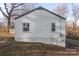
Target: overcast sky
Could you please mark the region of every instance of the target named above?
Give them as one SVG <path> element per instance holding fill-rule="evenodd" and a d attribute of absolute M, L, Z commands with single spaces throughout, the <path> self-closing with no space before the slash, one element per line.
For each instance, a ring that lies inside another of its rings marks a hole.
<path fill-rule="evenodd" d="M 38 3 L 36 6 L 36 7 L 41 6 L 47 9 L 52 11 L 54 9 L 59 5 L 62 3 Z M 71 3 L 67 3 L 67 5 L 69 8 L 70 9 L 72 5 Z M 0 18 L 1 16 L 1 11 L 0 13 Z M 2 5 L 0 4 L 0 6 L 4 6 Z"/>
<path fill-rule="evenodd" d="M 36 7 L 41 6 L 51 11 L 53 11 L 57 6 L 61 4 L 62 3 L 37 3 Z M 71 10 L 72 4 L 73 3 L 67 3 L 68 9 Z M 70 16 L 72 12 L 70 11 L 69 16 L 68 14 L 69 18 L 71 18 L 71 16 Z M 0 13 L 0 17 L 2 17 L 1 11 Z M 2 5 L 0 5 L 0 6 L 4 6 Z M 79 5 L 78 3 L 77 5 Z"/>
<path fill-rule="evenodd" d="M 52 11 L 54 9 L 59 5 L 62 3 L 38 3 L 36 7 L 41 6 L 47 9 Z M 70 7 L 71 7 L 71 4 L 66 4 Z M 0 13 L 0 17 L 2 17 L 1 12 Z M 4 6 L 2 5 L 0 5 L 0 6 Z"/>
<path fill-rule="evenodd" d="M 59 5 L 62 3 L 38 3 L 36 7 L 41 6 L 47 9 L 52 11 L 54 9 Z M 71 8 L 71 4 L 67 3 L 69 4 L 67 4 L 69 8 Z M 0 18 L 2 16 L 0 11 Z M 4 5 L 0 5 L 1 6 L 2 6 Z"/>

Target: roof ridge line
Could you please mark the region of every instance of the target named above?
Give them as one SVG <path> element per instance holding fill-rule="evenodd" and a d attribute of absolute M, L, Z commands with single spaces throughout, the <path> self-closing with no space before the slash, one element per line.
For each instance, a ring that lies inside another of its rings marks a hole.
<path fill-rule="evenodd" d="M 13 19 L 18 19 L 19 18 L 32 12 L 32 11 L 39 10 L 44 10 L 55 15 L 64 19 L 67 19 L 65 18 L 64 17 L 53 12 L 48 10 L 48 9 L 43 8 L 43 7 L 40 6 L 27 12 Z"/>

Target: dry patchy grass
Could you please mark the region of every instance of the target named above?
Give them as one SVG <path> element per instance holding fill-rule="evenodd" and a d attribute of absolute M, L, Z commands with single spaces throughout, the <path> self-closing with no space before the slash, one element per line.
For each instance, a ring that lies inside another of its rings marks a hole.
<path fill-rule="evenodd" d="M 10 55 L 15 56 L 15 55 L 20 56 L 28 56 L 26 55 L 31 56 L 31 55 L 34 56 L 51 56 L 55 55 L 53 56 L 57 55 L 55 56 L 59 55 L 63 56 L 64 55 L 79 55 L 79 51 L 76 49 L 69 49 L 64 47 L 53 45 L 44 44 L 40 43 L 34 43 L 20 42 L 8 42 L 10 43 L 0 44 L 0 55 L 4 55 L 2 56 L 7 55 L 12 56 Z"/>

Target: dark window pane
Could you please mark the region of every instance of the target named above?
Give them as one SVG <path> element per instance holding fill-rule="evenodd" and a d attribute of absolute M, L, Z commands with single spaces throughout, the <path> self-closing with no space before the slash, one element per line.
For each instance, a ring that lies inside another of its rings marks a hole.
<path fill-rule="evenodd" d="M 52 23 L 52 31 L 55 31 L 55 23 Z"/>
<path fill-rule="evenodd" d="M 29 31 L 29 23 L 23 23 L 23 31 Z"/>

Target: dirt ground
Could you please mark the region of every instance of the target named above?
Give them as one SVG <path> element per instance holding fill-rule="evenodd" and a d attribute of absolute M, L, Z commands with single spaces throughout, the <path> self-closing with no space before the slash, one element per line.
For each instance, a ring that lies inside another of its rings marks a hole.
<path fill-rule="evenodd" d="M 51 45 L 39 43 L 32 43 L 28 42 L 30 43 L 25 42 L 21 42 L 9 41 L 10 42 L 0 43 L 0 56 L 66 56 L 79 55 L 79 50 L 74 48 L 60 47 L 62 46 Z M 68 44 L 67 46 L 69 47 Z"/>

